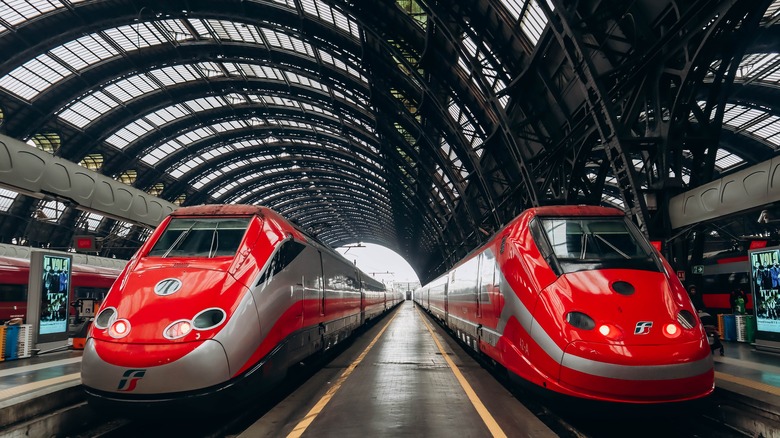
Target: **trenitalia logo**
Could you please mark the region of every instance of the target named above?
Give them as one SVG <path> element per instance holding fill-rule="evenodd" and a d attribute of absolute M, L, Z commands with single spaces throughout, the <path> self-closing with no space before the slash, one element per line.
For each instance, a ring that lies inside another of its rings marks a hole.
<path fill-rule="evenodd" d="M 157 295 L 164 296 L 170 295 L 176 292 L 181 288 L 182 284 L 180 280 L 172 278 L 168 278 L 161 281 L 154 286 L 154 291 Z"/>
<path fill-rule="evenodd" d="M 653 324 L 653 322 L 647 321 L 641 321 L 636 324 L 634 334 L 637 335 L 644 335 L 649 334 L 651 328 Z"/>
<path fill-rule="evenodd" d="M 123 377 L 119 382 L 117 390 L 125 392 L 133 391 L 136 387 L 138 381 L 144 377 L 146 369 L 131 369 L 124 372 Z"/>

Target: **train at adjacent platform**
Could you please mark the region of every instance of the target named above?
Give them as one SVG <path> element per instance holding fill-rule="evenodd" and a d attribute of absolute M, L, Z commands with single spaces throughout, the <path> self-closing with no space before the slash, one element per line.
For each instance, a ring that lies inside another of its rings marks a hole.
<path fill-rule="evenodd" d="M 402 295 L 386 290 L 383 284 L 362 273 L 353 263 L 311 237 L 271 209 L 245 205 L 204 205 L 179 208 L 166 218 L 138 250 L 102 304 L 88 338 L 82 359 L 82 381 L 91 402 L 98 406 L 203 408 L 212 409 L 254 396 L 278 382 L 292 366 L 341 342 L 370 319 L 375 319 L 402 301 Z"/>
<path fill-rule="evenodd" d="M 570 400 L 605 402 L 627 405 L 667 403 L 700 399 L 712 393 L 714 386 L 713 360 L 704 330 L 684 287 L 669 264 L 622 211 L 612 208 L 593 206 L 546 206 L 526 210 L 489 240 L 440 277 L 415 291 L 414 301 L 444 323 L 463 343 L 487 356 L 507 370 L 510 376 L 541 393 Z"/>
<path fill-rule="evenodd" d="M 26 317 L 30 264 L 30 260 L 23 258 L 0 256 L 0 324 L 13 319 Z M 82 298 L 90 298 L 100 302 L 120 273 L 120 269 L 103 266 L 96 266 L 73 263 L 70 281 L 70 300 L 72 301 Z M 70 312 L 71 316 L 75 316 L 75 309 L 71 307 Z"/>

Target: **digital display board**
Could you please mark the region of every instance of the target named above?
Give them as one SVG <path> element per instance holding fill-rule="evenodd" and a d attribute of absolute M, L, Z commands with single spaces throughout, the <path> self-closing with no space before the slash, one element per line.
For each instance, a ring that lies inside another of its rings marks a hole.
<path fill-rule="evenodd" d="M 30 266 L 27 298 L 26 323 L 32 325 L 31 336 L 32 345 L 47 344 L 67 340 L 69 327 L 70 294 L 72 287 L 72 255 L 67 253 L 37 249 L 32 249 L 30 253 Z"/>
<path fill-rule="evenodd" d="M 43 254 L 43 271 L 41 281 L 40 322 L 38 334 L 42 335 L 68 332 L 68 303 L 71 275 L 71 258 L 59 256 Z"/>
<path fill-rule="evenodd" d="M 780 247 L 773 248 L 762 248 L 748 251 L 749 255 L 751 285 L 758 335 L 762 332 L 769 334 L 780 334 Z M 776 335 L 769 338 L 775 339 Z"/>

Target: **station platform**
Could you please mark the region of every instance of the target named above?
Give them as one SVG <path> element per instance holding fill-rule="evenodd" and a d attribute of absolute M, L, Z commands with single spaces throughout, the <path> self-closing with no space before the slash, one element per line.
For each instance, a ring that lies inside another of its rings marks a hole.
<path fill-rule="evenodd" d="M 379 436 L 558 436 L 461 348 L 462 347 L 410 301 L 406 301 L 351 343 L 345 350 L 307 380 L 293 393 L 265 413 L 237 436 L 244 437 L 299 436 L 348 437 Z M 13 421 L 14 405 L 42 400 L 65 388 L 80 389 L 80 351 L 65 351 L 14 361 L 0 362 L 0 437 L 4 425 Z M 725 356 L 715 355 L 716 388 L 772 407 L 780 414 L 780 355 L 757 351 L 746 343 L 725 342 Z"/>

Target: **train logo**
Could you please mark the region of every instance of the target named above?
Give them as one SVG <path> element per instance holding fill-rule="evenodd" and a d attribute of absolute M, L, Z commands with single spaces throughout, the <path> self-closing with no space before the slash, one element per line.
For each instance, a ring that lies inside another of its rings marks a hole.
<path fill-rule="evenodd" d="M 176 292 L 181 288 L 182 284 L 180 280 L 172 278 L 168 278 L 161 281 L 154 286 L 154 291 L 157 295 L 164 296 L 170 295 Z"/>
<path fill-rule="evenodd" d="M 131 369 L 124 372 L 123 377 L 120 381 L 117 388 L 118 391 L 128 392 L 132 391 L 136 388 L 137 382 L 143 378 L 147 369 Z"/>
<path fill-rule="evenodd" d="M 650 333 L 650 328 L 652 327 L 653 323 L 654 322 L 648 321 L 641 321 L 636 324 L 634 332 L 635 335 L 646 335 Z"/>

